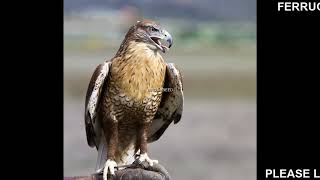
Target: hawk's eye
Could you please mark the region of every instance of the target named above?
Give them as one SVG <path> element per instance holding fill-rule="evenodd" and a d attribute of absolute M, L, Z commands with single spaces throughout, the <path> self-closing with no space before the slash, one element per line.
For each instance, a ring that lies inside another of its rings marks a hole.
<path fill-rule="evenodd" d="M 153 27 L 151 27 L 151 31 L 155 32 L 156 30 L 157 32 L 157 29 Z"/>

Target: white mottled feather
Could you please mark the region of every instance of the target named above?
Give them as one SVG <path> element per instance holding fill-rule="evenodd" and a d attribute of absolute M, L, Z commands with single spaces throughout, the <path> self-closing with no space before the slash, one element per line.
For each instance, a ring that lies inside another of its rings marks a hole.
<path fill-rule="evenodd" d="M 99 99 L 100 98 L 103 85 L 106 80 L 108 75 L 111 63 L 110 61 L 108 62 L 103 62 L 105 63 L 101 65 L 101 67 L 98 72 L 97 70 L 98 75 L 94 82 L 94 85 L 87 103 L 86 109 L 89 116 L 87 117 L 86 121 L 90 123 L 90 124 L 93 128 L 93 134 L 87 134 L 87 136 L 90 136 L 94 138 L 94 143 L 96 146 L 98 151 L 98 155 L 96 165 L 96 170 L 100 169 L 104 167 L 105 159 L 104 157 L 107 151 L 106 145 L 106 141 L 100 122 L 96 120 L 99 118 L 96 113 L 97 111 Z"/>
<path fill-rule="evenodd" d="M 110 62 L 105 62 L 103 66 L 102 67 L 101 71 L 95 82 L 95 84 L 92 93 L 90 97 L 90 99 L 88 103 L 88 108 L 91 119 L 92 119 L 96 116 L 96 112 L 98 103 L 99 96 L 104 82 L 109 71 L 109 68 Z"/>

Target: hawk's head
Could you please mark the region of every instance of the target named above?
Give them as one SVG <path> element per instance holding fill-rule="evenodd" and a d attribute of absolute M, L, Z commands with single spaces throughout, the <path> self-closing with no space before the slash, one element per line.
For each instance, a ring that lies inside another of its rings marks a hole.
<path fill-rule="evenodd" d="M 157 23 L 153 21 L 149 20 L 145 20 L 141 21 L 137 21 L 137 23 L 130 28 L 126 36 L 126 39 L 130 41 L 133 40 L 133 41 L 146 43 L 150 49 L 156 50 L 160 50 L 164 52 L 170 48 L 172 46 L 173 42 L 172 36 L 163 28 Z M 168 42 L 168 46 L 163 45 L 160 40 L 164 40 Z"/>

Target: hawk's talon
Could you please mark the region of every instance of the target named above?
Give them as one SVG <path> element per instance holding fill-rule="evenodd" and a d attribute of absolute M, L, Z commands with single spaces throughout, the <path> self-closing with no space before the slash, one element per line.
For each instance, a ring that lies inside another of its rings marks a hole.
<path fill-rule="evenodd" d="M 158 165 L 158 160 L 154 160 L 150 159 L 148 155 L 146 154 L 148 153 L 143 153 L 142 155 L 141 153 L 138 159 L 141 163 L 139 163 L 143 165 L 142 161 L 143 162 L 145 161 L 151 166 L 153 166 L 154 163 L 157 163 Z"/>
<path fill-rule="evenodd" d="M 103 180 L 107 180 L 108 178 L 108 170 L 109 170 L 111 175 L 115 175 L 115 168 L 117 167 L 117 163 L 113 160 L 108 159 L 105 164 L 103 172 Z"/>

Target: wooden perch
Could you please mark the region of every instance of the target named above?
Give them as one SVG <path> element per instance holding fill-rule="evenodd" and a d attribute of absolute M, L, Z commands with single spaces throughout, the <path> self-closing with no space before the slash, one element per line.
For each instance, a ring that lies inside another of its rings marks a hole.
<path fill-rule="evenodd" d="M 171 180 L 171 179 L 167 171 L 164 167 L 159 164 L 154 164 L 154 166 L 153 167 L 149 167 L 145 169 L 139 168 L 128 168 L 116 171 L 114 176 L 108 176 L 108 180 L 158 180 Z M 68 177 L 64 177 L 64 180 L 103 180 L 102 174 L 93 174 L 90 176 L 82 176 Z"/>

